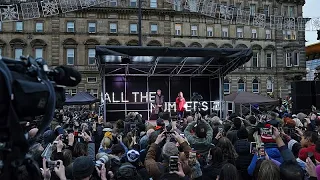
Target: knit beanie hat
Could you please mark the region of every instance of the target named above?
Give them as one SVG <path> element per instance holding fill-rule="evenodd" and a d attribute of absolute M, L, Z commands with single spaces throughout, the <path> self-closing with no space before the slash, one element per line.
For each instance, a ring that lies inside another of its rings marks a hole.
<path fill-rule="evenodd" d="M 162 151 L 162 155 L 163 155 L 167 158 L 169 158 L 171 156 L 177 156 L 179 153 L 179 151 L 175 143 L 171 142 L 168 142 L 164 144 Z"/>
<path fill-rule="evenodd" d="M 264 143 L 275 143 L 275 141 L 272 137 L 272 132 L 271 125 L 269 124 L 265 124 L 265 127 L 260 129 L 261 135 L 261 141 Z"/>
<path fill-rule="evenodd" d="M 139 158 L 140 157 L 140 153 L 138 151 L 134 150 L 130 150 L 128 151 L 126 156 L 127 156 L 128 161 L 132 163 L 132 162 L 136 162 Z"/>
<path fill-rule="evenodd" d="M 112 132 L 105 132 L 104 137 L 106 137 L 110 139 L 111 140 L 113 140 Z"/>
<path fill-rule="evenodd" d="M 49 130 L 45 131 L 42 137 L 43 137 L 43 142 L 42 144 L 44 147 L 48 145 L 46 144 L 52 143 L 55 139 L 56 138 L 55 134 L 53 130 Z"/>
<path fill-rule="evenodd" d="M 73 177 L 79 179 L 81 179 L 89 177 L 94 172 L 95 166 L 94 162 L 87 156 L 83 156 L 76 158 L 73 164 L 72 171 Z"/>

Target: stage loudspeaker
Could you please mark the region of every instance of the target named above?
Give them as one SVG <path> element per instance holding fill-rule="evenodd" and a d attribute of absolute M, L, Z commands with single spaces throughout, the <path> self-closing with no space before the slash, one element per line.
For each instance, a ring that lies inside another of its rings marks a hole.
<path fill-rule="evenodd" d="M 320 81 L 314 81 L 315 86 L 314 90 L 315 88 L 315 102 L 314 106 L 316 106 L 316 107 L 319 111 L 320 107 Z"/>
<path fill-rule="evenodd" d="M 312 105 L 316 105 L 315 90 L 315 85 L 314 81 L 298 81 L 296 82 L 292 82 L 291 85 L 291 95 L 293 104 L 292 107 L 294 113 L 297 113 L 302 112 L 307 113 L 311 111 L 311 107 Z"/>

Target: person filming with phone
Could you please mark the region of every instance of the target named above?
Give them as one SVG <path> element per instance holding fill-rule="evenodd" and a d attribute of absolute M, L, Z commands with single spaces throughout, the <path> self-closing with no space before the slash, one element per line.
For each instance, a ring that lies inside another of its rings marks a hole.
<path fill-rule="evenodd" d="M 156 162 L 156 153 L 159 148 L 161 148 L 159 145 L 165 140 L 166 140 L 169 133 L 179 145 L 183 153 L 188 155 L 192 148 L 188 144 L 185 139 L 176 132 L 168 132 L 164 131 L 158 135 L 156 141 L 152 143 L 147 153 L 145 162 L 145 166 L 149 174 L 153 180 L 163 179 L 164 177 L 168 178 L 173 176 L 177 179 L 182 179 L 186 177 L 190 171 L 189 165 L 183 161 L 182 162 L 181 156 L 184 156 L 179 151 L 176 143 L 168 141 L 163 145 L 162 150 L 162 154 L 163 162 Z"/>

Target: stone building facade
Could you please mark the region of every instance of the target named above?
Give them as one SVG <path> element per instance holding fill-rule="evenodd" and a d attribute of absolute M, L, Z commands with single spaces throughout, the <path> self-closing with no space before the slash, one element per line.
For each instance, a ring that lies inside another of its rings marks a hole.
<path fill-rule="evenodd" d="M 237 25 L 234 20 L 229 24 L 225 24 L 218 19 L 186 11 L 180 6 L 170 4 L 164 0 L 142 0 L 143 13 L 142 22 L 142 40 L 144 46 L 204 47 L 213 48 L 252 48 L 254 52 L 253 58 L 246 64 L 225 77 L 224 90 L 226 94 L 238 91 L 247 91 L 277 97 L 287 95 L 290 91 L 290 81 L 299 80 L 305 75 L 305 32 L 277 30 L 250 26 Z M 100 96 L 101 88 L 100 78 L 94 60 L 95 54 L 94 50 L 95 45 L 138 45 L 138 11 L 137 6 L 138 0 L 110 0 L 108 4 L 51 17 L 24 21 L 8 22 L 1 23 L 0 36 L 0 49 L 1 55 L 16 58 L 22 54 L 45 58 L 51 66 L 68 65 L 75 67 L 82 73 L 82 82 L 78 87 L 67 89 L 69 93 L 73 95 L 80 91 L 88 91 L 96 96 Z M 218 3 L 230 5 L 256 13 L 265 13 L 268 20 L 271 15 L 281 15 L 285 17 L 297 17 L 302 16 L 303 1 L 291 0 L 231 0 Z"/>

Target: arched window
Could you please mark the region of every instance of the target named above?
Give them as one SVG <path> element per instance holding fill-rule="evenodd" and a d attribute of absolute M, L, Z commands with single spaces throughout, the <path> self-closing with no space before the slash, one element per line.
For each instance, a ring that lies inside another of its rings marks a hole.
<path fill-rule="evenodd" d="M 96 61 L 95 55 L 96 55 L 95 51 L 95 47 L 101 44 L 95 39 L 89 39 L 84 42 L 84 44 L 86 49 L 86 53 L 87 61 L 88 65 L 95 65 L 96 63 L 95 59 Z"/>
<path fill-rule="evenodd" d="M 64 50 L 64 56 L 66 60 L 65 61 L 67 65 L 76 65 L 77 55 L 77 48 L 78 44 L 74 39 L 70 38 L 69 38 L 65 40 L 64 40 L 63 44 Z"/>
<path fill-rule="evenodd" d="M 14 58 L 16 59 L 20 59 L 20 57 L 24 54 L 24 50 L 27 44 L 23 41 L 25 40 L 19 39 L 14 39 L 9 42 L 11 43 L 9 43 L 12 48 L 12 53 Z"/>
<path fill-rule="evenodd" d="M 46 59 L 45 53 L 45 49 L 47 45 L 46 42 L 41 39 L 35 39 L 31 41 L 30 44 L 33 49 L 34 53 L 34 55 L 33 53 L 34 58 L 42 58 Z"/>
<path fill-rule="evenodd" d="M 270 76 L 267 80 L 267 93 L 273 93 L 273 90 L 274 86 L 273 81 L 271 77 Z"/>
<path fill-rule="evenodd" d="M 230 83 L 229 79 L 224 79 L 224 94 L 230 94 Z"/>
<path fill-rule="evenodd" d="M 243 79 L 239 79 L 238 84 L 238 91 L 245 91 L 245 83 Z"/>
<path fill-rule="evenodd" d="M 162 46 L 160 42 L 156 40 L 152 40 L 146 45 L 149 46 L 160 46 L 158 47 Z"/>
<path fill-rule="evenodd" d="M 259 81 L 256 79 L 255 78 L 252 82 L 252 92 L 255 93 L 259 93 Z"/>

